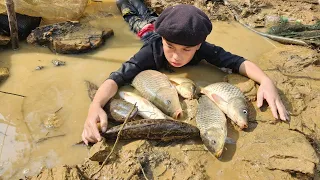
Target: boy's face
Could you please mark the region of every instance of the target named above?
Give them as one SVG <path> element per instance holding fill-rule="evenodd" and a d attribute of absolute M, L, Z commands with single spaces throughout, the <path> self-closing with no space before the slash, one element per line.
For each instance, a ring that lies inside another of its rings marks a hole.
<path fill-rule="evenodd" d="M 181 67 L 185 65 L 190 62 L 194 55 L 196 51 L 200 48 L 201 44 L 201 43 L 195 46 L 185 46 L 173 43 L 170 42 L 163 38 L 162 37 L 163 48 L 165 56 L 168 62 L 174 67 Z"/>

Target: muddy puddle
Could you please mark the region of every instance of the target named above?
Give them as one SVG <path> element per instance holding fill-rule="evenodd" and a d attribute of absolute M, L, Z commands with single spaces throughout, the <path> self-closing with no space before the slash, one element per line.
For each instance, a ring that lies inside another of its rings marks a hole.
<path fill-rule="evenodd" d="M 293 115 L 290 123 L 277 123 L 272 117 L 270 110 L 266 106 L 262 110 L 256 109 L 256 102 L 251 103 L 250 123 L 248 131 L 240 131 L 228 122 L 229 135 L 237 144 L 228 144 L 221 159 L 217 159 L 207 152 L 199 140 L 189 140 L 181 142 L 163 143 L 148 141 L 121 142 L 117 145 L 116 152 L 102 170 L 93 178 L 102 179 L 141 179 L 145 176 L 150 179 L 297 179 L 313 177 L 318 173 L 313 171 L 318 162 L 317 151 L 319 123 L 316 118 L 320 116 L 319 102 L 320 82 L 319 53 L 304 47 L 284 46 L 255 34 L 236 23 L 226 22 L 213 22 L 213 31 L 207 39 L 210 42 L 223 47 L 227 50 L 251 60 L 256 63 L 272 77 L 280 91 L 286 105 Z M 86 177 L 99 168 L 99 163 L 87 160 L 89 150 L 83 146 L 71 146 L 80 140 L 83 126 L 90 101 L 84 80 L 88 80 L 99 85 L 125 61 L 138 51 L 142 44 L 123 20 L 113 2 L 91 3 L 86 11 L 89 15 L 95 12 L 108 12 L 114 16 L 99 15 L 91 17 L 84 19 L 100 29 L 106 27 L 114 29 L 115 35 L 106 41 L 105 45 L 89 53 L 77 55 L 65 55 L 53 54 L 48 48 L 36 47 L 23 43 L 18 51 L 6 50 L 0 52 L 0 67 L 10 68 L 10 77 L 1 83 L 0 90 L 26 96 L 22 97 L 0 93 L 0 176 L 4 179 L 15 179 L 38 175 L 37 179 L 60 178 L 78 179 L 75 174 L 81 174 Z M 237 85 L 254 98 L 256 91 L 256 85 L 245 78 L 237 76 L 224 77 L 228 74 L 212 66 L 201 65 L 196 67 L 188 67 L 177 69 L 170 76 L 183 76 L 194 80 L 199 86 L 225 80 Z M 196 101 L 184 101 L 184 107 L 187 112 L 186 122 L 193 123 Z M 65 66 L 55 67 L 51 61 L 57 59 L 66 62 Z M 139 158 L 146 159 L 140 168 Z M 38 66 L 45 66 L 40 70 L 34 70 Z"/>

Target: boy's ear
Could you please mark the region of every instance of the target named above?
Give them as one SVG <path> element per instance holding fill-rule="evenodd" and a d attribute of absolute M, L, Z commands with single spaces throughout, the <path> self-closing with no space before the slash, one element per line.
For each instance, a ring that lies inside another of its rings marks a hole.
<path fill-rule="evenodd" d="M 199 50 L 202 44 L 203 43 L 201 43 L 197 45 L 197 50 Z"/>

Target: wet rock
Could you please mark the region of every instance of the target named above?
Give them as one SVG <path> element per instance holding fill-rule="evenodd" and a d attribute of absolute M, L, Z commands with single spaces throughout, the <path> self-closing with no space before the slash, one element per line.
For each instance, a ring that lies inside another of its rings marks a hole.
<path fill-rule="evenodd" d="M 28 43 L 33 44 L 44 46 L 48 46 L 53 52 L 64 54 L 73 54 L 87 52 L 91 50 L 95 49 L 99 47 L 104 43 L 106 39 L 110 37 L 114 34 L 112 29 L 108 29 L 102 30 L 95 28 L 88 24 L 83 24 L 76 22 L 67 21 L 65 22 L 49 25 L 39 27 L 32 31 L 30 35 L 28 36 L 27 41 Z"/>
<path fill-rule="evenodd" d="M 89 158 L 92 162 L 93 161 L 103 162 L 106 158 L 110 152 L 111 151 L 111 147 L 108 146 L 104 138 L 102 141 L 98 142 L 91 147 L 89 153 Z"/>
<path fill-rule="evenodd" d="M 3 79 L 4 80 L 9 77 L 9 69 L 4 67 L 0 67 L 0 83 Z"/>
<path fill-rule="evenodd" d="M 310 176 L 310 177 L 314 175 L 315 166 L 319 161 L 316 152 L 305 137 L 305 136 L 297 132 L 288 130 L 280 126 L 265 124 L 260 124 L 255 130 L 239 138 L 237 145 L 240 147 L 236 153 L 236 166 L 249 168 L 253 171 L 261 170 L 262 171 L 282 171 L 284 172 L 302 174 Z M 274 177 L 276 179 L 280 178 Z"/>
<path fill-rule="evenodd" d="M 30 180 L 39 180 L 56 179 L 69 179 L 76 180 L 87 179 L 79 169 L 75 167 L 71 167 L 66 165 L 62 166 L 61 166 L 50 169 L 43 169 L 38 175 L 31 178 L 27 178 Z"/>
<path fill-rule="evenodd" d="M 10 37 L 2 35 L 0 35 L 0 46 L 4 46 L 8 45 L 10 41 Z"/>

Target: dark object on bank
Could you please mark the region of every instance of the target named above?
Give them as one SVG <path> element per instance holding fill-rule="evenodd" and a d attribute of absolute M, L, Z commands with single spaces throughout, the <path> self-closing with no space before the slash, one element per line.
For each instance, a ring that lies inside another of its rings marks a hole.
<path fill-rule="evenodd" d="M 282 18 L 281 19 L 279 25 L 271 27 L 268 32 L 270 34 L 289 38 L 293 38 L 298 39 L 307 43 L 314 46 L 319 47 L 320 45 L 320 20 L 315 23 L 316 24 L 310 25 L 306 25 L 299 22 L 290 22 Z"/>
<path fill-rule="evenodd" d="M 18 31 L 19 39 L 22 40 L 26 39 L 29 34 L 30 34 L 32 30 L 39 26 L 41 19 L 40 17 L 33 17 L 25 15 L 19 14 L 17 12 L 16 16 L 18 28 Z M 10 30 L 9 26 L 8 17 L 7 15 L 0 14 L 0 35 L 10 36 Z"/>
<path fill-rule="evenodd" d="M 134 105 L 121 99 L 117 99 L 111 98 L 113 99 L 109 100 L 107 104 L 103 108 L 107 114 L 108 120 L 111 120 L 118 123 L 123 123 L 126 117 L 127 116 Z M 88 95 L 91 100 L 92 101 L 96 92 L 98 89 L 98 87 L 94 84 L 89 81 L 85 81 L 87 87 L 88 93 Z M 131 121 L 137 115 L 138 111 L 137 107 L 135 107 L 128 120 Z"/>
<path fill-rule="evenodd" d="M 31 44 L 39 45 L 44 46 L 48 46 L 50 50 L 56 53 L 67 54 L 74 54 L 86 52 L 95 49 L 99 47 L 104 43 L 106 39 L 110 37 L 114 34 L 112 29 L 108 28 L 103 30 L 98 29 L 88 24 L 82 24 L 78 22 L 72 21 L 68 21 L 66 22 L 58 23 L 39 27 L 32 31 L 30 35 L 27 38 L 27 42 Z"/>
<path fill-rule="evenodd" d="M 166 141 L 186 139 L 200 137 L 200 133 L 198 128 L 192 125 L 180 121 L 165 119 L 144 119 L 140 120 L 132 121 L 126 123 L 121 133 L 120 139 L 124 140 L 141 139 L 155 140 Z M 109 129 L 104 133 L 100 134 L 107 139 L 116 139 L 118 132 L 122 126 L 120 124 L 119 126 L 115 126 Z"/>
<path fill-rule="evenodd" d="M 19 46 L 18 29 L 16 16 L 14 3 L 13 0 L 6 0 L 6 8 L 8 16 L 9 27 L 10 31 L 10 38 L 13 51 L 19 48 Z"/>

